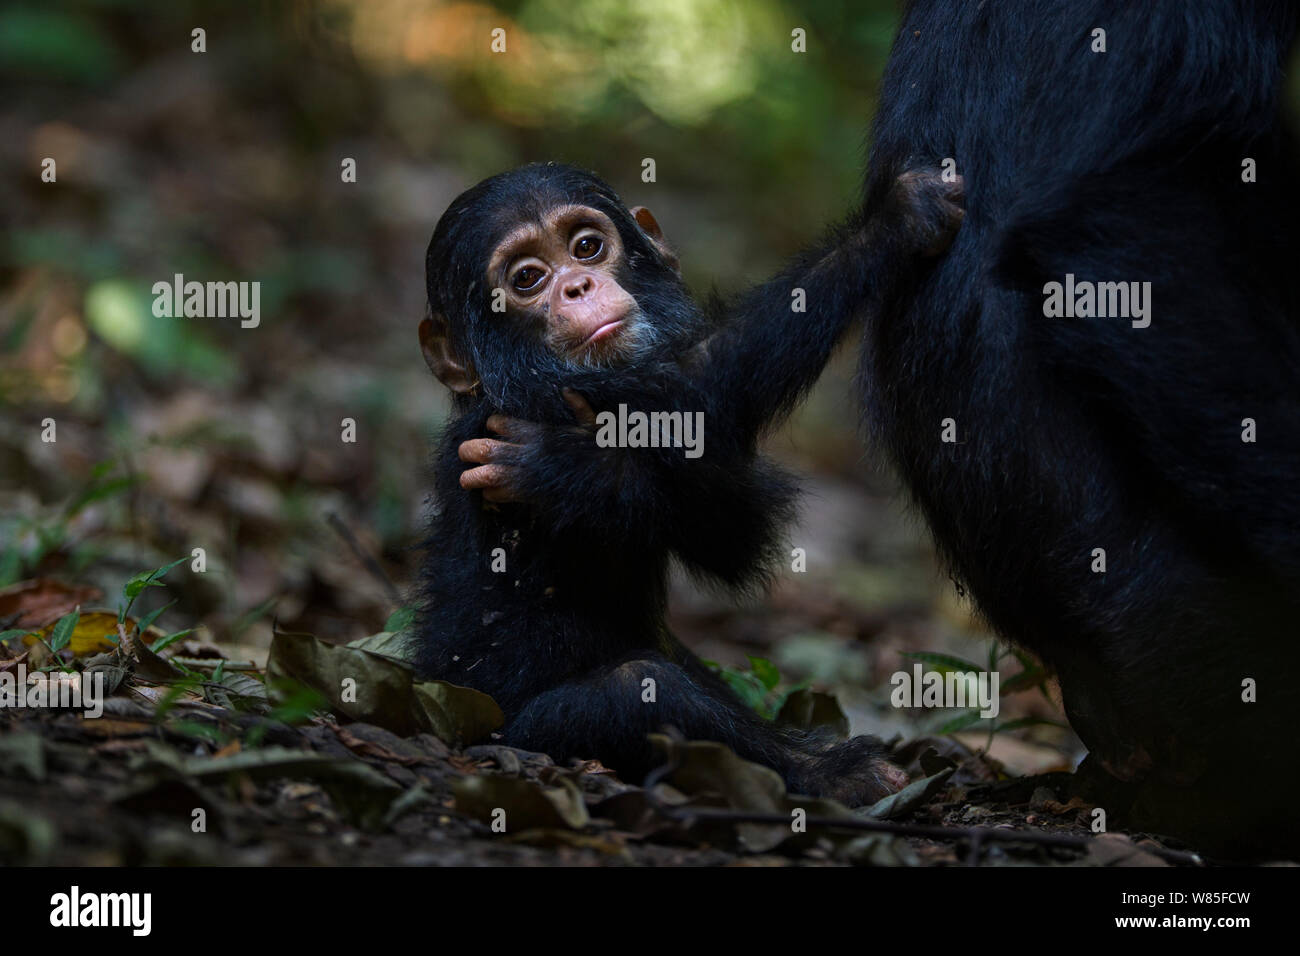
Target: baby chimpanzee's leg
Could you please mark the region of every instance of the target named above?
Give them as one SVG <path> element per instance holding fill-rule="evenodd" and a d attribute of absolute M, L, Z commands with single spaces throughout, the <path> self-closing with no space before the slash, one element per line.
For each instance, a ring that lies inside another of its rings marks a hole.
<path fill-rule="evenodd" d="M 743 758 L 769 766 L 781 774 L 790 792 L 832 797 L 850 805 L 866 805 L 897 790 L 908 781 L 900 769 L 888 763 L 883 746 L 875 738 L 859 737 L 837 743 L 821 735 L 783 729 L 759 717 L 695 659 L 680 665 L 653 651 L 601 669 L 578 680 L 558 686 L 532 698 L 508 724 L 505 740 L 512 746 L 547 752 L 558 759 L 595 757 L 630 781 L 641 781 L 658 763 L 646 735 L 671 726 L 688 738 L 723 742 Z"/>

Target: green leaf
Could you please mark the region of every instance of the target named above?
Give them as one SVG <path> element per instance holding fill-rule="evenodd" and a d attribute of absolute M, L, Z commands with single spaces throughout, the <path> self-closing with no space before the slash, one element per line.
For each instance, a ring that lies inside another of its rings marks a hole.
<path fill-rule="evenodd" d="M 80 613 L 79 608 L 61 618 L 54 627 L 47 645 L 51 651 L 56 653 L 68 645 L 79 620 Z"/>
<path fill-rule="evenodd" d="M 161 614 L 176 604 L 178 600 L 173 601 L 149 613 L 142 617 L 137 621 L 136 630 L 136 634 L 143 634 Z"/>
<path fill-rule="evenodd" d="M 23 629 L 7 629 L 0 632 L 0 643 L 24 637 L 33 632 Z"/>
<path fill-rule="evenodd" d="M 194 632 L 193 628 L 174 633 L 158 639 L 150 646 L 150 650 L 156 653 Z"/>
<path fill-rule="evenodd" d="M 767 691 L 773 690 L 780 681 L 780 674 L 778 668 L 768 659 L 751 655 L 747 655 L 754 675 Z"/>
<path fill-rule="evenodd" d="M 775 694 L 772 703 L 772 707 L 774 719 L 785 706 L 792 696 L 810 689 L 812 683 L 810 679 L 805 679 Z"/>
<path fill-rule="evenodd" d="M 159 580 L 173 568 L 189 559 L 188 554 L 162 567 L 147 571 L 143 571 L 133 576 L 126 584 L 123 592 L 128 601 L 133 601 L 146 587 L 163 586 Z"/>
<path fill-rule="evenodd" d="M 88 505 L 94 502 L 111 496 L 127 489 L 136 483 L 137 479 L 133 477 L 120 477 L 103 482 L 94 482 L 68 504 L 64 512 L 67 517 L 73 517 Z"/>
<path fill-rule="evenodd" d="M 230 626 L 231 633 L 236 637 L 241 635 L 258 620 L 274 607 L 279 598 L 278 593 L 268 598 L 236 619 Z"/>
<path fill-rule="evenodd" d="M 930 664 L 944 671 L 970 671 L 978 674 L 986 670 L 980 665 L 951 655 L 929 652 L 904 652 L 901 656 L 908 659 Z"/>
<path fill-rule="evenodd" d="M 136 597 L 147 587 L 152 586 L 162 586 L 161 584 L 151 581 L 149 576 L 153 572 L 142 572 L 130 578 L 124 587 L 123 592 L 128 601 L 133 602 Z"/>
<path fill-rule="evenodd" d="M 1017 673 L 1001 684 L 1001 693 L 1012 693 L 1041 686 L 1048 680 L 1049 674 L 1045 669 L 1035 667 Z"/>
<path fill-rule="evenodd" d="M 752 709 L 761 711 L 765 703 L 767 690 L 757 678 L 750 672 L 742 672 L 731 669 L 722 670 L 720 675 L 743 702 Z"/>
<path fill-rule="evenodd" d="M 384 627 L 385 631 L 396 633 L 407 629 L 414 621 L 416 612 L 414 608 L 403 607 L 395 610 L 387 620 Z"/>
<path fill-rule="evenodd" d="M 290 683 L 282 682 L 277 687 L 280 697 L 280 703 L 269 712 L 268 718 L 292 725 L 304 723 L 318 712 L 329 708 L 330 704 L 329 700 L 317 690 L 294 682 Z M 260 725 L 253 727 L 250 736 L 251 742 L 254 746 L 265 732 L 265 727 Z"/>
<path fill-rule="evenodd" d="M 977 723 L 982 719 L 978 710 L 972 710 L 966 711 L 942 725 L 936 732 L 940 735 L 946 735 L 958 732 Z"/>

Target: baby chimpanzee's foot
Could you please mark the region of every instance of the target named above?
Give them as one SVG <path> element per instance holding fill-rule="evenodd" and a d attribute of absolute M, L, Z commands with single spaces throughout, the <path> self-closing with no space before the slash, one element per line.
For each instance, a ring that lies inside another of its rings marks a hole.
<path fill-rule="evenodd" d="M 888 761 L 883 744 L 875 737 L 859 736 L 835 744 L 811 757 L 806 771 L 794 782 L 790 790 L 831 798 L 850 807 L 868 806 L 906 786 L 910 780 L 905 771 Z"/>

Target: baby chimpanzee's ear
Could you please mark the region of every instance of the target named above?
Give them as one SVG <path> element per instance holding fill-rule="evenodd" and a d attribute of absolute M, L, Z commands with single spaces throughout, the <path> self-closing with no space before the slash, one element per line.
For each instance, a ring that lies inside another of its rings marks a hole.
<path fill-rule="evenodd" d="M 453 392 L 459 394 L 468 394 L 477 386 L 478 380 L 470 364 L 458 356 L 450 340 L 448 326 L 445 317 L 430 310 L 420 324 L 418 329 L 421 350 L 428 365 L 438 379 Z"/>
<path fill-rule="evenodd" d="M 629 210 L 632 216 L 668 265 L 680 274 L 680 263 L 678 257 L 665 239 L 657 221 L 649 209 L 643 206 L 636 206 Z"/>

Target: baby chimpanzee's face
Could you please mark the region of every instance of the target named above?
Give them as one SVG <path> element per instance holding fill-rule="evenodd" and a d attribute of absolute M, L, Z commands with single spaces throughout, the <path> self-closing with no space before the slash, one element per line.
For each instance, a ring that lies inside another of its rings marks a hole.
<path fill-rule="evenodd" d="M 671 358 L 700 339 L 705 320 L 681 280 L 677 257 L 666 243 L 653 216 L 643 207 L 628 208 L 607 184 L 591 174 L 567 166 L 533 164 L 485 180 L 456 198 L 440 219 L 425 258 L 430 310 L 420 327 L 421 347 L 427 362 L 445 385 L 459 395 L 482 398 L 499 408 L 545 388 L 553 391 L 576 374 L 624 371 L 646 361 Z"/>
<path fill-rule="evenodd" d="M 539 219 L 521 222 L 496 245 L 487 264 L 487 280 L 490 288 L 502 290 L 507 310 L 503 318 L 525 314 L 541 325 L 546 346 L 558 357 L 583 365 L 616 365 L 636 354 L 637 330 L 644 318 L 636 300 L 618 281 L 625 263 L 622 241 L 610 217 L 598 210 L 584 205 L 565 205 L 548 208 Z"/>

